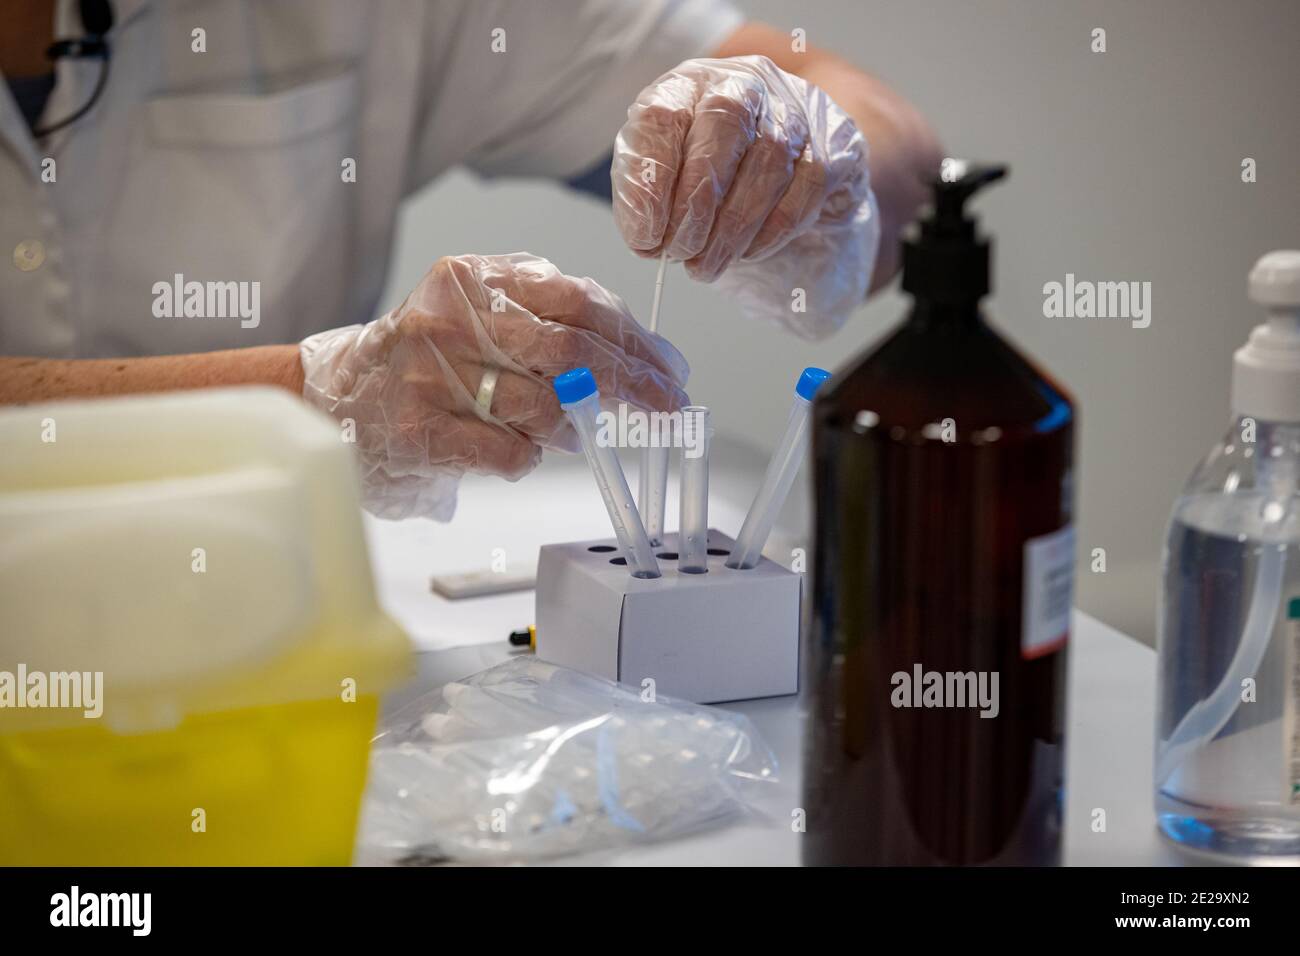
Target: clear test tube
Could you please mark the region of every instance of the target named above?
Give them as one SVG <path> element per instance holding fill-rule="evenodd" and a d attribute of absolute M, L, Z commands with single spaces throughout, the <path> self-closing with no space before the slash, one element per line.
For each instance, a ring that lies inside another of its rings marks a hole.
<path fill-rule="evenodd" d="M 642 449 L 638 479 L 638 503 L 651 545 L 656 548 L 663 544 L 670 443 L 662 440 L 658 446 L 652 444 Z M 648 329 L 654 334 L 658 331 L 667 261 L 667 250 L 665 247 L 659 262 Z"/>
<path fill-rule="evenodd" d="M 585 367 L 565 372 L 554 380 L 553 386 L 562 408 L 575 428 L 605 504 L 626 563 L 632 576 L 640 578 L 659 578 L 661 573 L 621 466 L 613 447 L 603 446 L 597 441 L 597 416 L 599 409 L 599 393 L 592 373 Z"/>
<path fill-rule="evenodd" d="M 639 475 L 638 500 L 639 509 L 644 519 L 645 528 L 652 547 L 660 547 L 663 543 L 670 447 L 665 443 L 662 447 L 646 447 L 641 450 Z"/>
<path fill-rule="evenodd" d="M 712 433 L 708 408 L 704 406 L 688 406 L 682 409 L 682 458 L 680 471 L 678 565 L 679 571 L 686 573 L 707 573 L 709 445 Z"/>
<path fill-rule="evenodd" d="M 831 375 L 828 371 L 814 367 L 804 369 L 796 385 L 794 398 L 784 434 L 769 464 L 761 486 L 747 514 L 726 566 L 735 569 L 751 569 L 759 563 L 763 547 L 805 456 L 808 443 L 808 427 L 812 401 L 818 389 Z"/>

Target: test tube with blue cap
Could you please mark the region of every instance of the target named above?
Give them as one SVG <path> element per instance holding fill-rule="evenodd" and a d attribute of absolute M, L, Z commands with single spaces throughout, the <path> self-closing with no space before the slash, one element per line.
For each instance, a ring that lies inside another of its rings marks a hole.
<path fill-rule="evenodd" d="M 747 514 L 726 566 L 733 569 L 751 569 L 759 563 L 764 545 L 806 454 L 812 401 L 821 385 L 830 378 L 830 372 L 815 366 L 804 369 L 796 385 L 794 398 L 784 434 L 769 464 L 761 486 Z"/>
<path fill-rule="evenodd" d="M 662 574 L 614 448 L 600 444 L 597 440 L 597 417 L 600 407 L 599 393 L 594 377 L 588 368 L 580 367 L 561 374 L 554 381 L 553 386 L 561 407 L 578 434 L 585 454 L 609 514 L 622 554 L 633 577 L 642 578 L 658 578 Z"/>

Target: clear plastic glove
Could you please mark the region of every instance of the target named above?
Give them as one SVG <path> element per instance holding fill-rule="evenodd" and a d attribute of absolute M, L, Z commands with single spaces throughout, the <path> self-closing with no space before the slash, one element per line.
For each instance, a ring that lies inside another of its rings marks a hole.
<path fill-rule="evenodd" d="M 590 367 L 606 400 L 664 412 L 689 403 L 683 388 L 689 370 L 683 357 L 666 341 L 639 326 L 620 298 L 590 279 L 566 276 L 548 261 L 525 253 L 500 256 L 459 256 L 440 259 L 399 308 L 370 323 L 317 333 L 300 343 L 306 401 L 342 421 L 354 421 L 366 509 L 383 518 L 420 516 L 447 521 L 454 512 L 458 479 L 466 472 L 497 474 L 515 481 L 537 465 L 543 447 L 577 451 L 577 441 L 548 382 L 576 365 Z M 488 410 L 477 401 L 487 368 L 498 372 Z"/>
<path fill-rule="evenodd" d="M 657 257 L 666 246 L 670 258 L 683 261 L 691 277 L 718 285 L 738 298 L 747 314 L 776 321 L 807 338 L 821 337 L 839 327 L 866 296 L 881 234 L 870 185 L 867 143 L 851 119 L 820 89 L 780 69 L 765 56 L 688 60 L 646 87 L 629 110 L 629 119 L 617 136 L 612 171 L 615 220 L 627 244 L 642 256 Z"/>

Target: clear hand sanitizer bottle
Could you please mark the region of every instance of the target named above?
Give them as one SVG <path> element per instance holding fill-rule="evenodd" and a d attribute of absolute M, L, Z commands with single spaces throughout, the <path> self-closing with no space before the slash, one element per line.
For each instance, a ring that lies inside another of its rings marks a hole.
<path fill-rule="evenodd" d="M 1250 298 L 1268 311 L 1268 318 L 1235 354 L 1232 393 L 1233 422 L 1227 434 L 1197 468 L 1174 506 L 1164 558 L 1164 588 L 1160 611 L 1155 807 L 1161 833 L 1184 847 L 1233 856 L 1272 859 L 1300 854 L 1300 536 L 1300 251 L 1278 251 L 1261 257 L 1249 276 Z"/>

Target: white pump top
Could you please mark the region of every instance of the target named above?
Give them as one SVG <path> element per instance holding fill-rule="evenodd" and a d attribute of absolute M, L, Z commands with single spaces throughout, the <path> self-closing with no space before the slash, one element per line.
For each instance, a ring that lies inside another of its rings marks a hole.
<path fill-rule="evenodd" d="M 1300 422 L 1300 250 L 1283 250 L 1268 253 L 1258 260 L 1248 277 L 1249 297 L 1268 311 L 1268 321 L 1254 328 L 1246 344 L 1235 352 L 1231 397 L 1232 408 L 1235 414 L 1270 422 Z"/>

